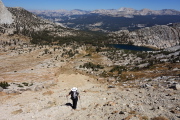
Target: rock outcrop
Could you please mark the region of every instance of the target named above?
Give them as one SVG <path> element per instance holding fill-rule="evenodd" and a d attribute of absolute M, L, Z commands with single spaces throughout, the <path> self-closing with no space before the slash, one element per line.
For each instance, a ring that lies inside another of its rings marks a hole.
<path fill-rule="evenodd" d="M 134 45 L 143 46 L 150 46 L 162 49 L 165 48 L 174 46 L 179 44 L 180 42 L 180 27 L 175 27 L 177 26 L 171 27 L 164 25 L 157 25 L 159 26 L 154 26 L 150 28 L 144 28 L 136 31 L 129 34 L 130 35 L 129 40 L 130 41 L 134 43 Z"/>
<path fill-rule="evenodd" d="M 180 41 L 180 28 L 178 23 L 176 23 L 171 26 L 163 25 L 158 25 L 156 26 L 143 28 L 136 31 L 129 32 L 128 30 L 115 32 L 112 34 L 109 35 L 114 37 L 116 38 L 110 41 L 113 43 L 126 43 L 124 44 L 130 43 L 134 45 L 141 46 L 147 46 L 156 48 L 161 49 L 167 48 L 170 47 L 177 45 L 179 45 Z"/>
<path fill-rule="evenodd" d="M 1 0 L 0 1 L 0 24 L 9 24 L 13 23 L 13 19 L 12 15 L 7 9 L 4 5 Z"/>

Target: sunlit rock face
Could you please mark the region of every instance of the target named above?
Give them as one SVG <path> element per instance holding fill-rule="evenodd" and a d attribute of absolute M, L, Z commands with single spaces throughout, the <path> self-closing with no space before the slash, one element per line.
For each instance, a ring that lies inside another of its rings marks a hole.
<path fill-rule="evenodd" d="M 13 20 L 12 15 L 7 9 L 4 5 L 1 0 L 0 1 L 0 24 L 9 24 L 13 23 Z"/>

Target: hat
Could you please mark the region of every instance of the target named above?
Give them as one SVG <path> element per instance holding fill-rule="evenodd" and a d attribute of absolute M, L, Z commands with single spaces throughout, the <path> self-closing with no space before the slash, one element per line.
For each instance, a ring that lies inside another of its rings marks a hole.
<path fill-rule="evenodd" d="M 77 89 L 78 88 L 74 87 L 70 90 L 73 91 L 77 91 Z"/>

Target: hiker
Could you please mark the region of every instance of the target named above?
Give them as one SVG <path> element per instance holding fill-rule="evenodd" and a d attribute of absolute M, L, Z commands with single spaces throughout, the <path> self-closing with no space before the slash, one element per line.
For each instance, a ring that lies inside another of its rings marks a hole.
<path fill-rule="evenodd" d="M 79 92 L 78 92 L 76 87 L 73 87 L 69 93 L 66 97 L 69 97 L 67 96 L 71 95 L 71 99 L 73 103 L 72 108 L 75 109 L 76 109 L 78 98 L 78 96 L 80 100 Z"/>

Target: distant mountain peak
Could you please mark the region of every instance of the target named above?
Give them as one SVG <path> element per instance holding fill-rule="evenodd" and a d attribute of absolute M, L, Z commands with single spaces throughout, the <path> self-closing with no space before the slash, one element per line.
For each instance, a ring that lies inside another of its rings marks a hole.
<path fill-rule="evenodd" d="M 152 11 L 152 10 L 145 8 L 140 11 Z"/>
<path fill-rule="evenodd" d="M 119 11 L 135 11 L 135 9 L 131 8 L 129 8 L 123 7 L 118 10 Z"/>
<path fill-rule="evenodd" d="M 7 9 L 4 5 L 2 1 L 0 0 L 0 24 L 9 24 L 13 23 L 14 20 L 13 19 L 12 15 Z"/>

